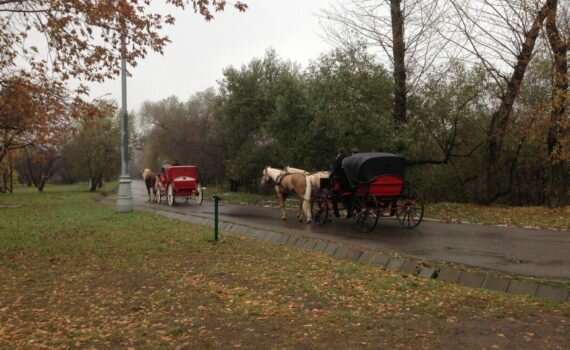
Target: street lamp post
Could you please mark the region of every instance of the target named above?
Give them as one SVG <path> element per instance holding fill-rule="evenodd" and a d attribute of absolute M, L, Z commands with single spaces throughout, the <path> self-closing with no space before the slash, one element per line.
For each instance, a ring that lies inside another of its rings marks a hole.
<path fill-rule="evenodd" d="M 121 175 L 119 181 L 119 185 L 117 199 L 117 212 L 122 213 L 132 212 L 133 208 L 133 200 L 131 186 L 131 182 L 128 171 L 128 121 L 126 87 L 126 63 L 125 56 L 126 52 L 125 37 L 124 35 L 125 31 L 124 20 L 121 24 L 122 29 L 121 48 L 121 54 L 122 58 L 121 63 L 121 90 L 122 96 L 121 119 Z"/>

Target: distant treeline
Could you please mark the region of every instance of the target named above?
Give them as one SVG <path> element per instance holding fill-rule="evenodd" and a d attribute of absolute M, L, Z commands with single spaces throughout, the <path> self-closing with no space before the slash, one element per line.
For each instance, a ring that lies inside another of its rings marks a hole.
<path fill-rule="evenodd" d="M 146 102 L 136 116 L 143 133 L 137 138 L 140 151 L 134 164 L 139 168 L 148 167 L 158 169 L 162 161 L 175 159 L 184 164 L 198 164 L 205 181 L 211 183 L 228 184 L 230 179 L 239 181 L 250 190 L 257 190 L 262 168 L 266 165 L 278 167 L 292 166 L 312 171 L 329 170 L 338 148 L 393 152 L 408 159 L 407 178 L 423 190 L 427 200 L 488 203 L 500 202 L 518 205 L 546 204 L 548 195 L 546 189 L 552 166 L 547 143 L 551 79 L 547 73 L 550 61 L 536 57 L 527 69 L 527 76 L 522 85 L 493 163 L 489 165 L 489 146 L 494 123 L 493 112 L 500 101 L 501 86 L 483 68 L 476 66 L 467 67 L 459 62 L 450 62 L 446 74 L 425 74 L 422 85 L 408 96 L 406 122 L 396 122 L 393 114 L 394 98 L 394 80 L 392 74 L 361 49 L 347 50 L 336 50 L 322 56 L 304 69 L 291 62 L 280 59 L 274 51 L 268 51 L 263 59 L 255 59 L 240 68 L 231 67 L 224 70 L 219 86 L 193 95 L 185 103 L 174 96 L 158 102 Z M 568 171 L 564 168 L 559 192 L 568 194 Z M 560 161 L 567 165 L 569 153 L 560 151 Z M 568 134 L 562 143 L 567 146 Z"/>

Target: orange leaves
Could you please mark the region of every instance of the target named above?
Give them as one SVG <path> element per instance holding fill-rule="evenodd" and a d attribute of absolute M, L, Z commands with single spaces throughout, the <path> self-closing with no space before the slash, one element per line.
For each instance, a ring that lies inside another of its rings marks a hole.
<path fill-rule="evenodd" d="M 27 2 L 16 2 L 0 3 L 0 53 L 3 59 L 0 65 L 0 80 L 6 68 L 17 65 L 16 60 L 19 56 L 33 66 L 49 53 L 51 68 L 56 72 L 61 72 L 61 79 L 78 78 L 93 81 L 101 81 L 111 78 L 117 74 L 121 58 L 121 37 L 125 37 L 128 47 L 128 54 L 126 58 L 131 66 L 135 66 L 140 59 L 144 58 L 149 50 L 161 53 L 169 41 L 167 36 L 161 33 L 164 25 L 173 25 L 176 19 L 171 15 L 150 12 L 150 1 L 116 1 L 64 0 L 48 0 L 39 5 Z M 195 12 L 199 12 L 207 21 L 212 19 L 211 11 L 223 11 L 226 1 L 191 0 Z M 27 46 L 26 39 L 32 30 L 36 30 L 46 37 L 46 52 L 36 55 L 36 50 Z M 186 0 L 165 1 L 179 7 L 184 7 Z M 239 2 L 234 5 L 240 12 L 247 8 L 246 4 Z"/>
<path fill-rule="evenodd" d="M 25 147 L 32 143 L 55 142 L 60 141 L 67 130 L 71 128 L 74 120 L 83 116 L 100 114 L 96 108 L 74 96 L 66 87 L 66 80 L 73 79 L 100 82 L 119 75 L 121 59 L 125 59 L 130 66 L 134 66 L 151 51 L 162 53 L 169 40 L 162 32 L 164 25 L 174 25 L 176 19 L 169 14 L 152 13 L 149 0 L 109 1 L 71 0 L 47 0 L 39 2 L 15 1 L 0 2 L 0 90 L 4 96 L 0 101 L 0 130 L 9 132 L 0 141 L 0 162 L 9 149 Z M 226 1 L 190 0 L 166 0 L 172 5 L 182 7 L 191 2 L 195 10 L 208 20 L 213 18 L 210 12 L 224 10 Z M 33 32 L 39 32 L 45 39 L 45 45 L 29 45 L 27 38 Z M 244 11 L 248 6 L 238 1 L 234 6 L 240 11 Z M 86 94 L 88 90 L 83 86 L 75 93 Z M 127 44 L 123 51 L 122 42 Z"/>
<path fill-rule="evenodd" d="M 62 82 L 50 80 L 46 75 L 38 74 L 32 78 L 23 74 L 3 81 L 3 85 L 0 91 L 0 129 L 1 133 L 0 142 L 0 161 L 11 150 L 23 148 L 33 145 L 59 145 L 74 127 L 74 121 L 79 118 L 96 116 L 100 114 L 99 108 L 91 104 L 85 102 L 77 95 L 70 97 L 71 93 L 67 90 Z M 77 93 L 82 93 L 81 88 Z"/>

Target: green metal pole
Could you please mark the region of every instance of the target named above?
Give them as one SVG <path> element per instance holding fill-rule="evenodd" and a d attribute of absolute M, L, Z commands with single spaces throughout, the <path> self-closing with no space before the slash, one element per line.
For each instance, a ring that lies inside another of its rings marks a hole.
<path fill-rule="evenodd" d="M 218 226 L 218 203 L 220 199 L 221 198 L 217 196 L 213 196 L 215 207 L 214 215 L 215 225 L 214 240 L 216 243 L 219 239 Z"/>

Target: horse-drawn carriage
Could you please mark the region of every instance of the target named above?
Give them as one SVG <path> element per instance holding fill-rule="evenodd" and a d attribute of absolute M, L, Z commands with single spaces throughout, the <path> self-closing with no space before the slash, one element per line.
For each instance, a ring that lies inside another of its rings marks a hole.
<path fill-rule="evenodd" d="M 195 199 L 197 204 L 201 206 L 203 199 L 203 189 L 200 183 L 198 168 L 197 166 L 184 166 L 164 165 L 161 173 L 156 175 L 156 184 L 155 188 L 156 192 L 156 202 L 161 203 L 162 197 L 166 197 L 168 205 L 173 206 L 176 202 L 176 197 L 185 197 L 186 204 L 190 198 Z"/>
<path fill-rule="evenodd" d="M 404 180 L 405 166 L 405 159 L 390 153 L 358 153 L 343 159 L 342 164 L 342 174 L 325 179 L 321 179 L 320 191 L 314 195 L 311 201 L 311 209 L 313 220 L 317 225 L 323 225 L 328 221 L 329 211 L 333 205 L 342 205 L 347 211 L 347 217 L 352 217 L 353 223 L 360 232 L 371 232 L 376 226 L 380 216 L 395 216 L 404 227 L 413 228 L 419 225 L 423 218 L 424 206 L 418 191 L 413 188 Z"/>

